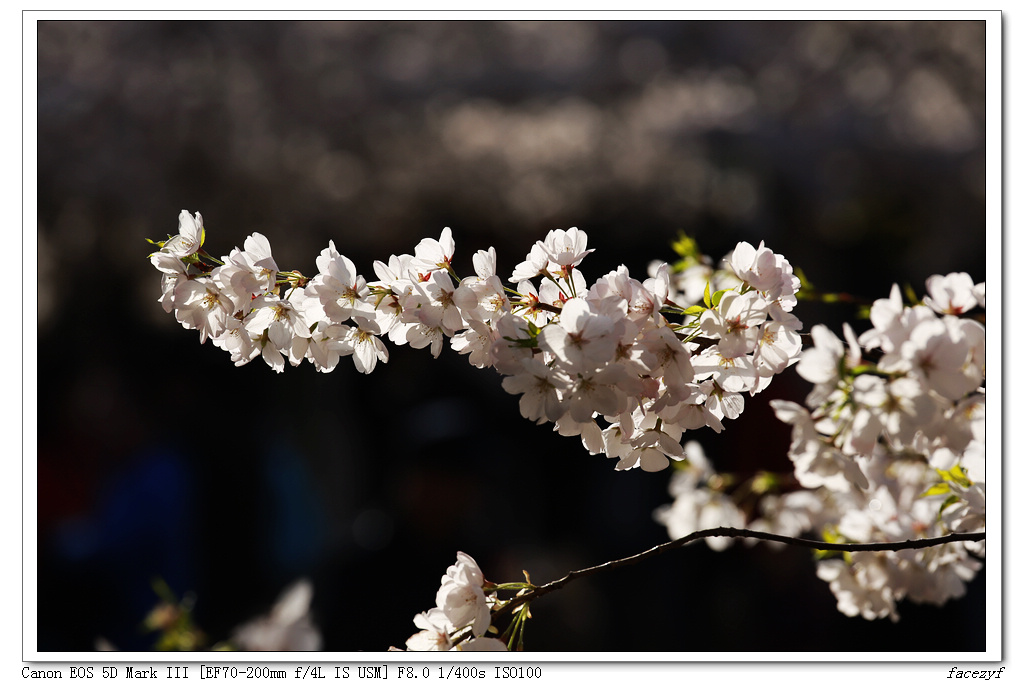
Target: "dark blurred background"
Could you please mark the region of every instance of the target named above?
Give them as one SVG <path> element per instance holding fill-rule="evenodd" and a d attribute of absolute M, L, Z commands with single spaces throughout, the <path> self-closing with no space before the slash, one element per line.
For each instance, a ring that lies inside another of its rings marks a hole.
<path fill-rule="evenodd" d="M 260 360 L 241 368 L 162 312 L 146 239 L 174 234 L 181 208 L 204 214 L 208 251 L 219 257 L 256 230 L 268 236 L 280 267 L 315 274 L 314 259 L 330 238 L 372 280 L 372 264 L 452 227 L 458 272 L 470 272 L 473 252 L 494 245 L 505 277 L 547 229 L 579 226 L 597 250 L 581 266 L 591 282 L 623 262 L 641 279 L 651 258 L 672 259 L 669 242 L 684 229 L 717 259 L 740 240 L 765 243 L 803 269 L 819 289 L 878 299 L 897 281 L 922 290 L 927 275 L 961 270 L 985 280 L 985 25 L 980 22 L 507 22 L 45 21 L 38 24 L 39 395 L 38 640 L 39 650 L 90 650 L 99 635 L 126 650 L 154 645 L 138 624 L 157 600 L 149 581 L 159 575 L 179 594 L 195 595 L 194 617 L 213 642 L 270 606 L 285 585 L 303 575 L 314 581 L 313 611 L 329 651 L 384 650 L 414 634 L 413 615 L 431 607 L 441 576 L 459 549 L 474 555 L 491 580 L 516 580 L 525 568 L 539 582 L 648 548 L 668 538 L 651 513 L 669 500 L 669 473 L 615 472 L 611 461 L 589 457 L 579 443 L 523 420 L 495 372 L 476 370 L 448 347 L 437 360 L 407 347 L 391 348 L 391 362 L 363 377 L 345 360 L 328 376 L 305 364 L 276 375 Z M 901 603 L 899 624 L 843 617 L 805 550 L 736 547 L 718 554 L 700 545 L 577 583 L 537 602 L 525 642 L 531 650 L 704 651 L 985 650 L 984 572 L 944 609 Z M 789 434 L 767 406 L 773 396 L 802 401 L 809 388 L 797 376 L 784 375 L 722 434 L 694 433 L 720 470 L 786 469 Z M 853 319 L 853 310 L 806 303 L 796 309 L 806 326 Z"/>

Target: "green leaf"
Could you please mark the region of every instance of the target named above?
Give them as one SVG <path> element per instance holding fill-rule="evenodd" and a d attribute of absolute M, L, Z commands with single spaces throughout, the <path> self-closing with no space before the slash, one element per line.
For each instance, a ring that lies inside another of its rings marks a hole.
<path fill-rule="evenodd" d="M 502 338 L 511 344 L 523 348 L 538 348 L 538 342 L 536 337 L 526 338 L 518 338 L 506 336 Z"/>
<path fill-rule="evenodd" d="M 951 505 L 955 503 L 961 499 L 958 495 L 950 495 L 943 503 L 938 511 L 938 516 L 941 516 L 942 512 Z"/>
<path fill-rule="evenodd" d="M 913 306 L 919 305 L 920 301 L 912 287 L 908 284 L 904 284 L 904 293 L 910 305 Z"/>
<path fill-rule="evenodd" d="M 945 494 L 949 494 L 951 490 L 948 483 L 942 482 L 933 485 L 921 495 L 922 497 L 927 496 L 931 496 Z"/>
<path fill-rule="evenodd" d="M 761 495 L 774 491 L 781 484 L 778 476 L 770 472 L 763 471 L 758 473 L 752 481 L 751 486 L 751 490 L 755 493 Z"/>
<path fill-rule="evenodd" d="M 712 295 L 711 300 L 712 307 L 717 307 L 719 304 L 722 297 L 726 291 L 730 291 L 727 289 L 717 291 Z"/>
<path fill-rule="evenodd" d="M 948 470 L 936 470 L 938 474 L 942 477 L 944 481 L 955 483 L 960 486 L 966 488 L 974 484 L 967 476 L 965 471 L 958 465 L 957 465 Z"/>
<path fill-rule="evenodd" d="M 711 300 L 710 282 L 709 280 L 706 284 L 705 290 L 703 296 L 703 300 L 705 304 L 705 307 L 709 308 L 713 307 Z"/>
<path fill-rule="evenodd" d="M 156 246 L 160 249 L 164 248 L 166 242 L 170 240 L 173 237 L 169 234 L 166 241 L 155 241 L 145 237 L 145 241 L 150 244 Z M 152 257 L 155 252 L 147 255 L 146 258 L 148 259 Z"/>
<path fill-rule="evenodd" d="M 696 242 L 693 238 L 688 236 L 684 232 L 680 232 L 678 239 L 671 244 L 672 249 L 682 258 L 687 259 L 693 259 L 698 260 L 701 254 Z"/>
<path fill-rule="evenodd" d="M 688 315 L 699 316 L 708 309 L 703 306 L 698 305 L 694 305 L 685 309 L 683 312 Z"/>

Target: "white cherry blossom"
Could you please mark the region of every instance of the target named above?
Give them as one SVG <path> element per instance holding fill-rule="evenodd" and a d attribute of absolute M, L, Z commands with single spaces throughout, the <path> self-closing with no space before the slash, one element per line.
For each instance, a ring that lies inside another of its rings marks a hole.
<path fill-rule="evenodd" d="M 321 634 L 314 624 L 310 612 L 313 595 L 313 588 L 310 580 L 302 579 L 286 588 L 272 608 L 269 614 L 254 619 L 236 628 L 230 639 L 243 651 L 320 651 L 322 640 Z"/>
<path fill-rule="evenodd" d="M 376 316 L 375 305 L 370 299 L 370 293 L 365 279 L 357 273 L 352 261 L 338 252 L 332 239 L 327 248 L 322 251 L 316 261 L 320 273 L 310 281 L 306 288 L 308 293 L 317 297 L 326 315 L 332 322 L 341 323 L 353 317 L 371 318 Z"/>
<path fill-rule="evenodd" d="M 569 408 L 562 398 L 564 392 L 570 389 L 571 380 L 564 371 L 532 358 L 521 360 L 519 372 L 511 374 L 502 380 L 504 390 L 512 394 L 522 394 L 520 401 L 520 411 L 523 417 L 542 423 L 546 421 L 557 421 Z"/>
<path fill-rule="evenodd" d="M 179 215 L 179 232 L 164 243 L 162 251 L 178 258 L 183 258 L 196 253 L 203 244 L 205 236 L 202 216 L 197 211 L 194 217 L 186 210 L 182 210 Z"/>
<path fill-rule="evenodd" d="M 710 338 L 719 340 L 718 346 L 720 354 L 725 357 L 733 358 L 750 353 L 755 349 L 759 334 L 759 326 L 767 320 L 767 303 L 753 291 L 741 294 L 734 291 L 727 291 L 721 298 L 718 308 L 705 311 L 701 317 L 700 328 Z"/>
<path fill-rule="evenodd" d="M 444 227 L 439 239 L 425 238 L 418 243 L 414 250 L 415 262 L 415 267 L 426 272 L 449 269 L 455 250 L 455 244 L 450 227 Z"/>
<path fill-rule="evenodd" d="M 458 562 L 447 570 L 436 597 L 437 607 L 443 611 L 444 615 L 451 623 L 453 628 L 457 630 L 470 625 L 474 636 L 480 637 L 486 633 L 490 623 L 490 604 L 482 589 L 483 583 L 483 575 L 475 561 L 467 554 L 458 552 Z"/>
<path fill-rule="evenodd" d="M 541 245 L 550 262 L 555 264 L 564 269 L 568 267 L 577 265 L 586 255 L 594 251 L 586 248 L 588 239 L 586 233 L 573 226 L 567 230 L 558 229 L 551 231 Z"/>
<path fill-rule="evenodd" d="M 151 263 L 162 273 L 161 280 L 161 296 L 158 300 L 161 304 L 165 312 L 169 313 L 173 311 L 175 306 L 174 294 L 178 284 L 187 281 L 187 268 L 179 256 L 165 251 L 158 251 L 150 256 Z"/>
<path fill-rule="evenodd" d="M 368 374 L 374 370 L 379 361 L 385 363 L 389 360 L 389 352 L 379 337 L 380 329 L 375 321 L 367 319 L 358 320 L 358 325 L 347 329 L 345 336 L 338 343 L 338 351 L 342 356 L 351 355 L 356 369 L 361 373 Z"/>
<path fill-rule="evenodd" d="M 975 285 L 970 275 L 962 272 L 945 275 L 933 275 L 928 278 L 925 283 L 928 293 L 923 299 L 924 303 L 940 314 L 959 315 L 965 313 L 980 304 L 975 294 Z"/>
<path fill-rule="evenodd" d="M 515 266 L 513 273 L 508 280 L 513 283 L 520 283 L 547 272 L 548 262 L 548 254 L 542 242 L 538 242 L 533 245 L 526 259 Z"/>
<path fill-rule="evenodd" d="M 565 364 L 574 368 L 581 369 L 597 367 L 611 360 L 616 350 L 616 322 L 605 316 L 594 314 L 586 300 L 574 298 L 566 302 L 561 311 L 558 325 L 550 324 L 544 327 L 538 338 L 538 343 L 542 349 L 558 357 Z"/>
<path fill-rule="evenodd" d="M 200 333 L 200 342 L 203 343 L 209 337 L 218 337 L 225 331 L 228 320 L 234 310 L 234 304 L 224 292 L 210 280 L 188 280 L 179 283 L 174 290 L 174 309 L 176 318 L 187 328 L 197 329 Z"/>
<path fill-rule="evenodd" d="M 228 255 L 223 257 L 224 264 L 213 271 L 212 276 L 214 280 L 233 300 L 236 308 L 246 314 L 251 308 L 253 299 L 264 294 L 277 292 L 276 280 L 279 269 L 273 258 L 269 241 L 261 233 L 254 233 L 245 239 L 243 250 L 235 248 Z"/>
<path fill-rule="evenodd" d="M 405 645 L 409 651 L 449 651 L 452 647 L 451 638 L 449 634 L 454 628 L 451 622 L 444 614 L 443 610 L 439 608 L 434 608 L 416 615 L 413 620 L 415 625 L 422 629 L 407 640 Z"/>

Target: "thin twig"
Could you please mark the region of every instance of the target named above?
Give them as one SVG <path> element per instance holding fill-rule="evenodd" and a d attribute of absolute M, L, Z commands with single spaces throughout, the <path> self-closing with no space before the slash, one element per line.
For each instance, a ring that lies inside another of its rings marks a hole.
<path fill-rule="evenodd" d="M 658 545 L 635 555 L 578 570 L 571 571 L 563 577 L 532 589 L 511 599 L 493 612 L 496 617 L 526 602 L 561 588 L 570 582 L 579 578 L 637 563 L 651 557 L 707 537 L 741 537 L 807 547 L 820 550 L 846 552 L 873 551 L 895 551 L 909 549 L 918 549 L 955 542 L 981 541 L 985 539 L 985 532 L 955 534 L 939 537 L 912 539 L 890 542 L 860 543 L 836 543 L 778 535 L 754 530 L 722 527 L 697 531 L 678 539 Z"/>

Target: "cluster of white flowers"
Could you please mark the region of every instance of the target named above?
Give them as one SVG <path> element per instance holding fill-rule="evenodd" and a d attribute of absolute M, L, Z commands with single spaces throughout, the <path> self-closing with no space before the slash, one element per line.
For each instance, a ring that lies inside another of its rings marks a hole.
<path fill-rule="evenodd" d="M 406 641 L 408 651 L 508 651 L 505 643 L 498 638 L 485 636 L 491 628 L 491 608 L 498 603 L 496 597 L 484 593 L 485 580 L 482 571 L 474 559 L 466 553 L 458 552 L 456 563 L 448 568 L 437 593 L 435 607 L 414 617 L 414 624 L 421 629 Z"/>
<path fill-rule="evenodd" d="M 795 369 L 814 386 L 804 406 L 784 400 L 771 401 L 778 419 L 793 426 L 789 455 L 800 490 L 760 498 L 760 515 L 748 527 L 792 537 L 811 532 L 831 542 L 888 542 L 985 530 L 984 325 L 962 314 L 984 304 L 984 284 L 975 285 L 965 273 L 929 277 L 924 303 L 905 307 L 898 287 L 870 308 L 871 329 L 858 336 L 844 324 L 845 344 L 823 325 L 812 328 L 814 348 L 805 350 Z M 856 552 L 820 560 L 817 572 L 835 594 L 840 612 L 865 617 L 898 619 L 896 604 L 903 598 L 936 605 L 961 595 L 979 568 L 985 543 L 957 543 L 885 553 Z M 745 517 L 729 496 L 706 484 L 714 472 L 688 444 L 688 467 L 673 477 L 674 504 L 655 513 L 673 538 L 716 526 L 744 527 Z M 718 550 L 728 543 L 709 541 Z"/>
<path fill-rule="evenodd" d="M 230 353 L 237 366 L 260 356 L 277 372 L 308 359 L 321 372 L 333 371 L 342 356 L 351 356 L 358 371 L 367 373 L 389 357 L 381 338 L 439 354 L 446 339 L 476 367 L 492 367 L 504 376 L 503 389 L 520 396 L 521 415 L 539 423 L 552 422 L 560 435 L 580 436 L 588 452 L 618 459 L 616 468 L 658 471 L 685 456 L 679 439 L 684 431 L 709 426 L 717 432 L 743 411 L 743 393 L 756 394 L 799 356 L 801 323 L 792 313 L 800 283 L 786 259 L 764 247 L 741 242 L 724 262 L 724 285 L 712 293 L 710 275 L 703 279 L 701 302 L 682 307 L 671 299 L 676 293 L 670 266 L 661 263 L 640 283 L 623 265 L 588 286 L 578 265 L 589 252 L 586 233 L 576 228 L 552 230 L 513 270 L 511 290 L 499 279 L 494 248 L 473 255 L 474 275 L 459 280 L 452 267 L 455 244 L 448 227 L 438 239 L 422 239 L 412 254 L 393 255 L 373 265 L 378 280 L 367 282 L 331 242 L 315 261 L 320 272 L 309 280 L 296 272 L 280 272 L 266 238 L 256 232 L 218 262 L 201 250 L 204 234 L 201 215 L 181 211 L 178 234 L 161 244 L 150 260 L 163 273 L 161 302 L 181 323 Z"/>
<path fill-rule="evenodd" d="M 185 327 L 199 330 L 201 343 L 208 339 L 228 352 L 236 365 L 243 365 L 260 355 L 274 371 L 282 372 L 287 361 L 296 366 L 307 358 L 322 372 L 332 371 L 341 357 L 352 356 L 358 371 L 369 373 L 379 360 L 387 362 L 387 350 L 376 336 L 381 332 L 375 325 L 376 316 L 365 281 L 355 274 L 354 265 L 331 246 L 316 259 L 320 274 L 308 281 L 296 272 L 281 272 L 273 257 L 268 239 L 256 232 L 246 239 L 242 250 L 235 248 L 214 267 L 204 264 L 200 250 L 205 236 L 201 214 L 182 211 L 179 217 L 179 234 L 160 245 L 161 249 L 150 256 L 153 265 L 163 273 L 161 304 Z M 287 283 L 293 286 L 282 296 L 279 285 Z"/>
<path fill-rule="evenodd" d="M 721 489 L 715 469 L 705 455 L 703 448 L 695 441 L 688 441 L 684 447 L 686 459 L 671 478 L 669 489 L 674 499 L 673 503 L 656 509 L 654 515 L 655 520 L 666 526 L 669 535 L 673 540 L 681 538 L 699 530 L 724 527 L 743 528 L 746 522 L 744 514 L 730 496 Z M 727 537 L 710 537 L 704 539 L 710 548 L 720 551 L 730 546 L 733 540 Z"/>
<path fill-rule="evenodd" d="M 181 211 L 178 232 L 149 257 L 162 276 L 162 306 L 183 325 L 227 351 L 237 366 L 260 356 L 275 372 L 308 359 L 319 372 L 331 372 L 345 355 L 365 374 L 389 358 L 382 339 L 439 354 L 446 340 L 474 366 L 499 372 L 504 390 L 519 397 L 520 414 L 567 436 L 580 436 L 588 452 L 617 460 L 616 469 L 658 471 L 684 458 L 670 485 L 675 502 L 654 513 L 674 539 L 708 527 L 747 527 L 793 537 L 809 532 L 832 542 L 886 542 L 985 530 L 984 430 L 985 328 L 967 313 L 985 304 L 985 288 L 963 273 L 929 277 L 923 303 L 905 306 L 898 288 L 870 308 L 871 329 L 858 336 L 844 324 L 844 342 L 822 325 L 810 331 L 815 346 L 801 354 L 800 321 L 792 314 L 801 282 L 786 259 L 765 247 L 742 242 L 715 267 L 685 237 L 674 246 L 683 258 L 675 267 L 655 261 L 641 283 L 623 266 L 589 284 L 578 266 L 591 251 L 580 229 L 552 230 L 514 269 L 508 286 L 499 278 L 494 248 L 473 255 L 474 275 L 459 279 L 452 265 L 456 246 L 449 228 L 418 243 L 413 252 L 373 263 L 376 280 L 367 281 L 331 241 L 316 260 L 316 276 L 278 269 L 267 238 L 255 232 L 219 261 L 202 250 L 205 234 L 201 215 Z M 828 581 L 843 614 L 898 619 L 896 604 L 902 599 L 939 604 L 962 593 L 979 568 L 985 543 L 957 543 L 886 553 L 857 552 L 819 556 L 818 576 Z M 763 472 L 731 493 L 733 477 L 717 474 L 697 443 L 680 444 L 682 433 L 709 425 L 716 433 L 744 410 L 744 396 L 762 392 L 776 374 L 795 363 L 798 374 L 815 385 L 804 405 L 782 400 L 771 401 L 777 417 L 792 426 L 790 490 L 778 489 L 783 477 Z M 488 636 L 497 590 L 513 588 L 487 583 L 474 559 L 460 552 L 437 592 L 436 607 L 414 617 L 421 631 L 407 640 L 408 650 L 505 650 L 503 640 Z M 760 507 L 750 520 L 732 497 L 737 490 L 758 495 Z M 714 550 L 728 547 L 730 538 L 706 538 Z"/>

